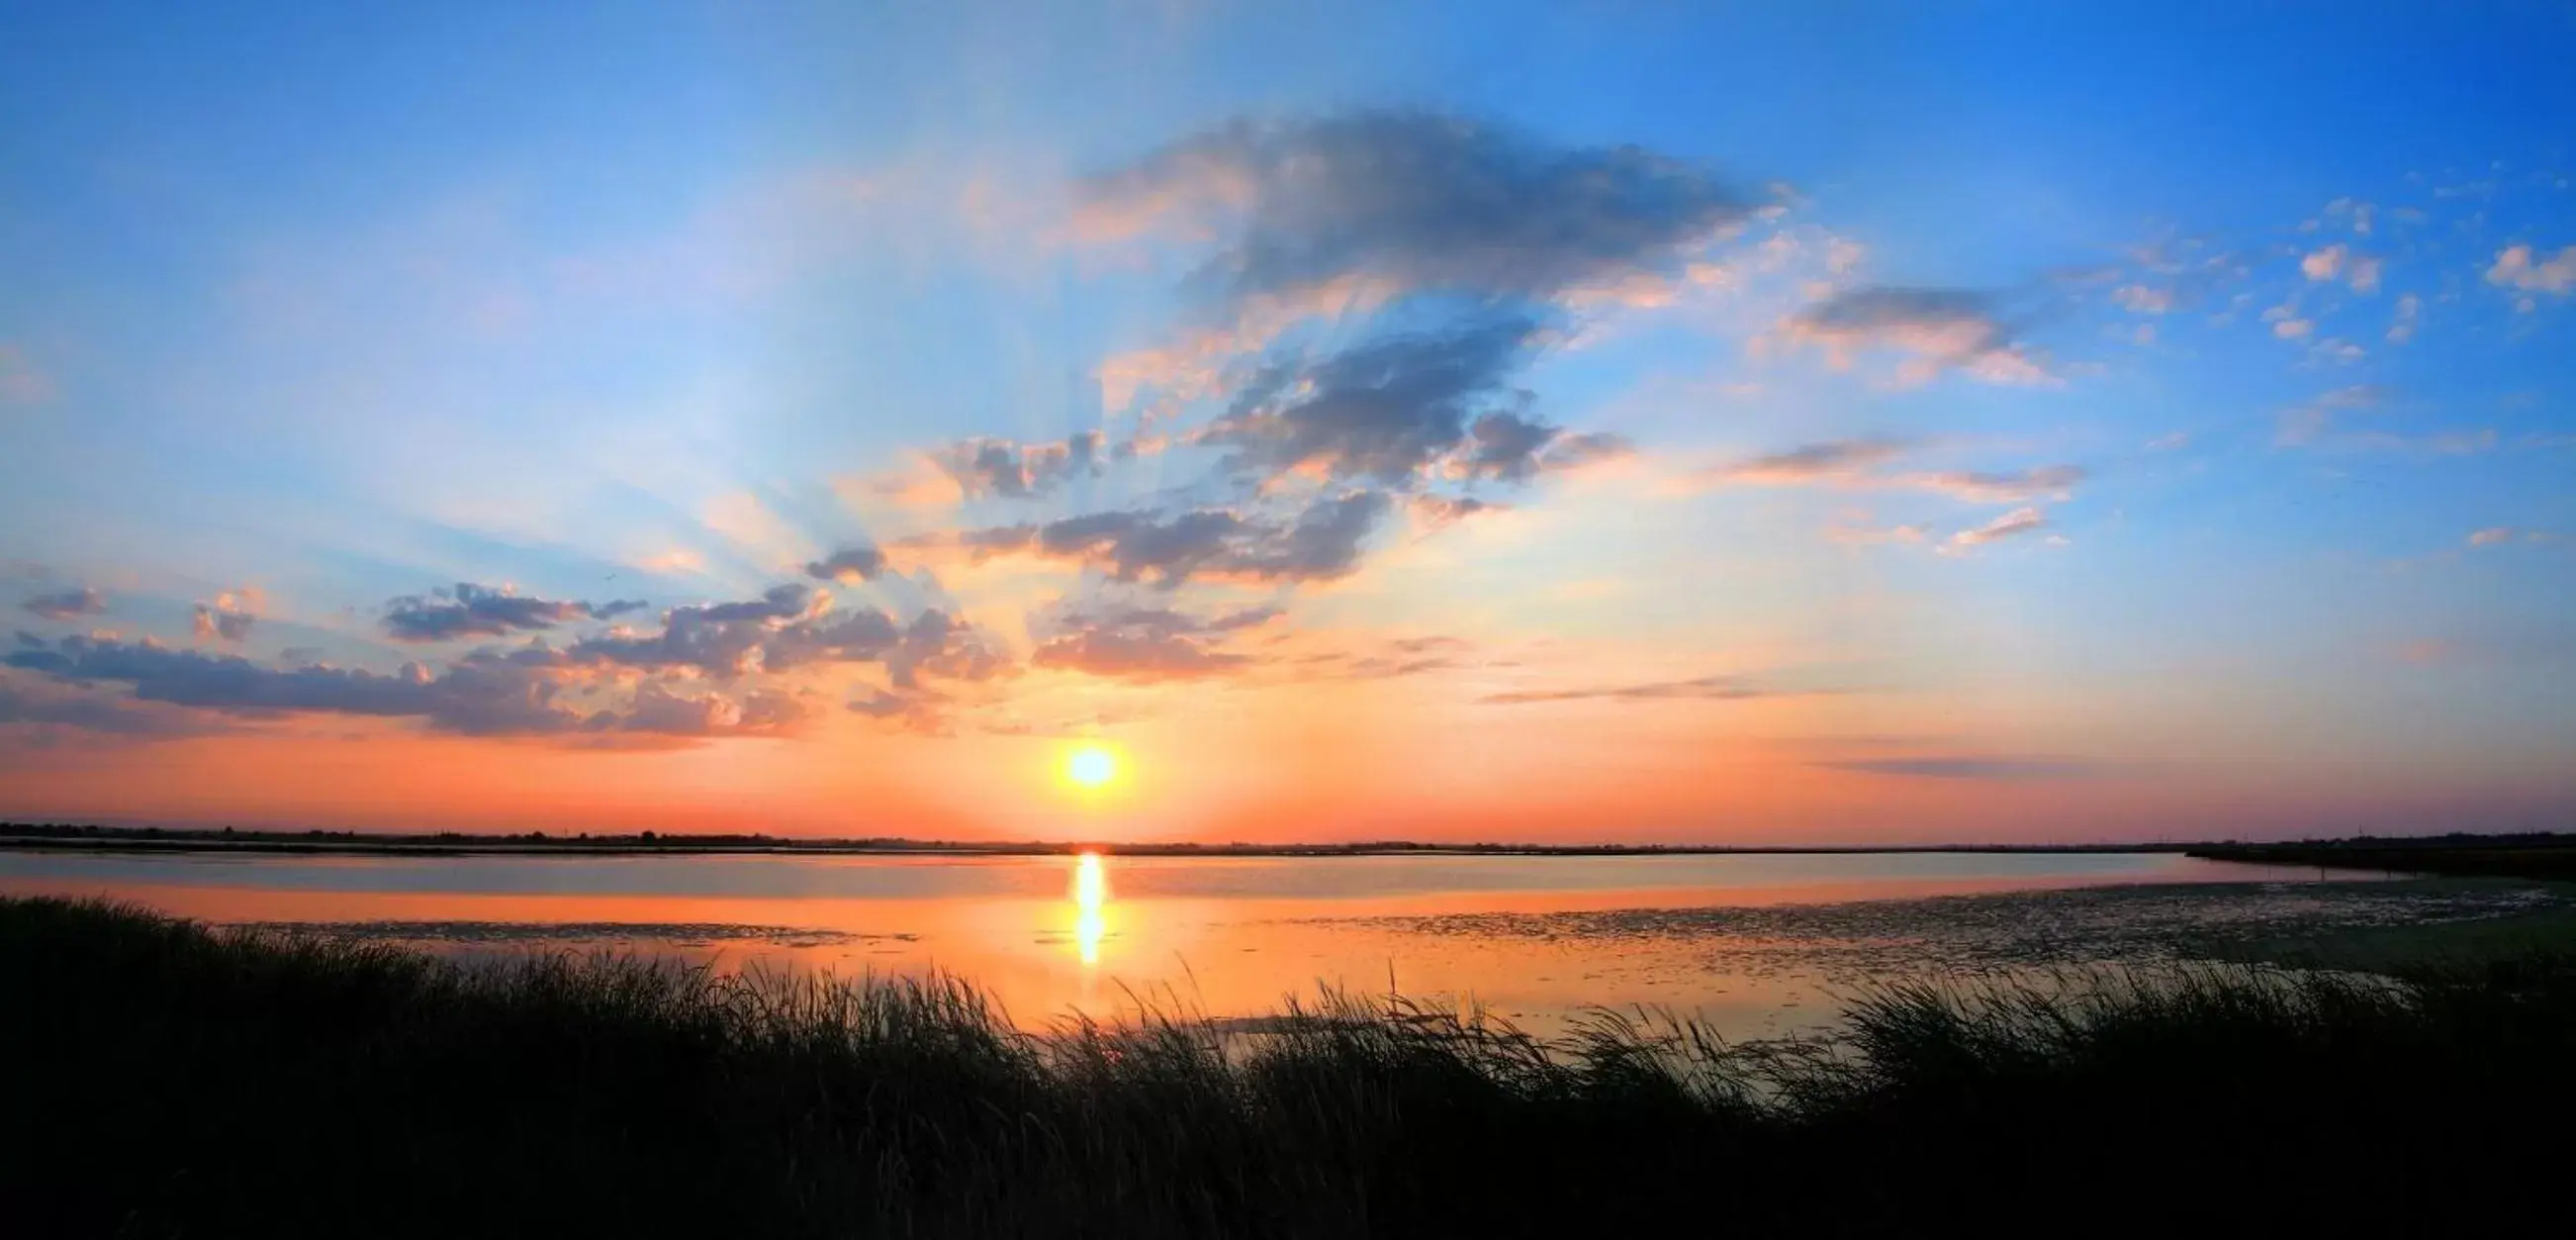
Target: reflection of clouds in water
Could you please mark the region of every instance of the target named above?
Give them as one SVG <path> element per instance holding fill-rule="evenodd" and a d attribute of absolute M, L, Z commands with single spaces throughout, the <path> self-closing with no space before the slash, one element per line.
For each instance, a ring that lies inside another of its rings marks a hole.
<path fill-rule="evenodd" d="M 1697 970 L 1755 978 L 1884 976 L 1915 972 L 2188 959 L 2255 940 L 2341 929 L 2480 920 L 2572 902 L 2553 888 L 2505 883 L 2396 885 L 2369 881 L 2286 885 L 2120 887 L 1819 905 L 1563 912 L 1534 914 L 1480 913 L 1356 919 L 1370 927 L 1430 936 L 1529 941 L 1657 954 L 1681 948 Z"/>

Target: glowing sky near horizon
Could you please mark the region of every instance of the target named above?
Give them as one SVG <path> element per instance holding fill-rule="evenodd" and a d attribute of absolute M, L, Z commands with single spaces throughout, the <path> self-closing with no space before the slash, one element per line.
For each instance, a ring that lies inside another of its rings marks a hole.
<path fill-rule="evenodd" d="M 0 50 L 0 817 L 183 823 L 1092 839 L 2055 840 L 2565 826 L 2576 803 L 2576 272 L 2576 22 L 2561 5 L 2169 12 L 2170 6 L 903 5 L 895 6 L 34 7 Z M 1085 743 L 1116 753 L 1116 780 L 1072 796 L 1065 763 Z"/>

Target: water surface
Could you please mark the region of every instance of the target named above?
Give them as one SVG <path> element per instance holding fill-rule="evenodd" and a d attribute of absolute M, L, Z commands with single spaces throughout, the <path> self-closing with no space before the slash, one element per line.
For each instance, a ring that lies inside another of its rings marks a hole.
<path fill-rule="evenodd" d="M 984 985 L 1023 1024 L 1042 1025 L 1073 1010 L 1111 1017 L 1145 999 L 1223 1016 L 1259 1014 L 1323 985 L 1472 1000 L 1542 1030 L 1585 1005 L 1657 1005 L 1697 1014 L 1740 1037 L 1795 1032 L 1829 1019 L 1837 995 L 1869 979 L 1922 969 L 2068 963 L 2187 954 L 2194 937 L 2296 926 L 2494 914 L 2511 898 L 2322 879 L 2316 870 L 2199 861 L 2173 854 L 1764 854 L 1592 857 L 1411 855 L 1334 857 L 652 856 L 434 857 L 0 852 L 0 893 L 112 896 L 202 920 L 384 938 L 466 955 L 525 950 L 622 950 L 744 966 L 913 974 L 946 969 Z"/>

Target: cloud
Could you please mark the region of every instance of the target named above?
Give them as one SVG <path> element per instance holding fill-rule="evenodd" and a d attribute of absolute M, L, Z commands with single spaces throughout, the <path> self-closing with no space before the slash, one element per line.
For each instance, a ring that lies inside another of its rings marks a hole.
<path fill-rule="evenodd" d="M 1205 618 L 1161 605 L 1114 602 L 1064 606 L 1038 620 L 1042 630 L 1050 634 L 1113 631 L 1140 632 L 1159 636 L 1221 634 L 1261 627 L 1284 614 L 1284 609 L 1275 605 L 1256 606 Z"/>
<path fill-rule="evenodd" d="M 1408 508 L 1416 525 L 1426 533 L 1435 532 L 1466 518 L 1483 512 L 1503 510 L 1504 506 L 1473 497 L 1455 497 L 1435 495 L 1419 495 L 1408 500 Z"/>
<path fill-rule="evenodd" d="M 2040 384 L 2053 378 L 2041 361 L 2015 340 L 2012 328 L 2001 318 L 1995 295 L 1971 290 L 1867 286 L 1841 291 L 1791 317 L 1783 326 L 1788 340 L 1823 347 L 1836 366 L 1847 365 L 1852 354 L 1863 349 L 1888 349 L 1915 355 L 1897 374 L 1902 382 L 1924 382 L 1951 368 L 1986 382 L 2001 384 Z"/>
<path fill-rule="evenodd" d="M 904 624 L 876 608 L 835 609 L 830 593 L 797 583 L 770 588 L 758 599 L 670 608 L 657 631 L 614 630 L 577 641 L 554 656 L 565 666 L 608 665 L 655 671 L 689 670 L 726 680 L 836 663 L 882 663 L 897 682 L 907 687 L 921 673 L 961 680 L 984 680 L 1007 671 L 1008 664 L 974 629 L 937 608 L 926 609 Z"/>
<path fill-rule="evenodd" d="M 2333 244 L 2308 254 L 2302 258 L 2300 266 L 2304 276 L 2311 282 L 2325 282 L 2334 280 L 2342 269 L 2349 254 L 2348 248 L 2341 244 Z"/>
<path fill-rule="evenodd" d="M 1203 678 L 1228 673 L 1251 662 L 1246 656 L 1206 647 L 1187 637 L 1166 633 L 1091 631 L 1042 643 L 1031 659 L 1040 668 L 1074 671 L 1097 677 L 1149 683 Z"/>
<path fill-rule="evenodd" d="M 2088 474 L 2079 466 L 2064 464 L 2001 472 L 1963 470 L 1890 473 L 1873 472 L 1903 455 L 1910 445 L 1892 440 L 1844 440 L 1818 443 L 1713 469 L 1704 477 L 1722 484 L 1778 486 L 1824 485 L 1847 489 L 1920 491 L 1974 504 L 2024 503 L 2039 498 L 2065 498 Z"/>
<path fill-rule="evenodd" d="M 2535 249 L 2528 244 L 2513 246 L 2500 251 L 2484 276 L 2489 283 L 2526 291 L 2565 295 L 2576 288 L 2576 245 L 2567 246 L 2545 260 L 2535 261 Z"/>
<path fill-rule="evenodd" d="M 1228 508 L 1198 508 L 1167 517 L 1152 511 L 1108 511 L 1067 518 L 1040 526 L 1020 525 L 958 532 L 900 544 L 919 547 L 956 547 L 978 556 L 1020 554 L 1075 563 L 1103 571 L 1118 580 L 1174 586 L 1196 577 L 1273 582 L 1332 581 L 1355 571 L 1366 539 L 1392 505 L 1380 491 L 1360 491 L 1314 501 L 1292 519 L 1243 514 Z"/>
<path fill-rule="evenodd" d="M 224 593 L 212 604 L 200 603 L 194 605 L 192 616 L 192 634 L 198 640 L 218 640 L 229 643 L 238 643 L 245 640 L 258 617 L 242 606 L 234 593 Z"/>
<path fill-rule="evenodd" d="M 1632 147 L 1555 147 L 1508 128 L 1423 112 L 1372 111 L 1334 117 L 1234 123 L 1179 142 L 1135 166 L 1086 182 L 1076 230 L 1091 241 L 1121 240 L 1146 234 L 1219 239 L 1218 249 L 1188 280 L 1201 296 L 1233 313 L 1267 298 L 1290 298 L 1362 279 L 1402 295 L 1432 293 L 1548 301 L 1585 287 L 1614 285 L 1633 273 L 1667 271 L 1747 218 L 1753 209 L 1702 168 Z"/>
<path fill-rule="evenodd" d="M 833 614 L 829 593 L 802 585 L 787 584 L 774 587 L 755 600 L 669 608 L 658 631 L 638 633 L 621 630 L 580 640 L 568 648 L 564 656 L 572 662 L 602 662 L 656 670 L 689 667 L 720 677 L 733 677 L 814 662 L 880 660 L 900 646 L 903 634 L 885 613 L 867 607 Z"/>
<path fill-rule="evenodd" d="M 1988 504 L 2022 503 L 2041 498 L 2067 499 L 2073 487 L 2087 477 L 2086 471 L 2074 465 L 2057 465 L 2010 472 L 1954 471 L 1903 474 L 1888 480 L 1885 485 L 1934 493 L 1967 503 Z"/>
<path fill-rule="evenodd" d="M 12 652 L 7 664 L 76 683 L 119 682 L 133 685 L 136 699 L 242 714 L 321 712 L 376 716 L 421 716 L 463 732 L 549 730 L 527 726 L 543 716 L 546 723 L 570 723 L 569 715 L 544 705 L 552 690 L 526 691 L 535 681 L 505 687 L 510 663 L 467 661 L 441 678 L 415 662 L 394 675 L 317 666 L 278 672 L 240 657 L 77 636 L 64 639 L 49 650 Z"/>
<path fill-rule="evenodd" d="M 1007 439 L 975 437 L 928 454 L 930 460 L 953 481 L 966 499 L 990 496 L 1023 499 L 1046 495 L 1070 478 L 1098 474 L 1104 434 L 1092 429 L 1053 443 L 1019 444 Z"/>
<path fill-rule="evenodd" d="M 1929 756 L 1917 757 L 1844 759 L 1813 764 L 1824 768 L 1885 776 L 1994 781 L 2020 781 L 2080 778 L 2094 773 L 2090 765 L 2057 758 L 2033 757 Z"/>
<path fill-rule="evenodd" d="M 2148 451 L 2167 451 L 2178 450 L 2189 445 L 2193 436 L 2188 432 L 2176 431 L 2148 440 L 2144 445 Z"/>
<path fill-rule="evenodd" d="M 2347 284 L 2354 292 L 2367 295 L 2376 293 L 2380 287 L 2384 268 L 2383 261 L 2376 257 L 2355 257 L 2348 266 Z"/>
<path fill-rule="evenodd" d="M 795 703 L 774 692 L 754 692 L 737 701 L 716 695 L 681 699 L 652 684 L 639 689 L 626 710 L 577 710 L 563 700 L 579 674 L 559 652 L 538 645 L 507 651 L 479 651 L 459 659 L 442 673 L 413 662 L 390 674 L 316 665 L 276 670 L 236 655 L 215 655 L 139 642 L 68 637 L 48 648 L 15 651 L 5 663 L 70 684 L 122 683 L 132 686 L 133 700 L 249 717 L 289 714 L 333 714 L 394 719 L 417 718 L 436 730 L 479 736 L 577 736 L 584 733 L 627 732 L 696 736 L 777 732 L 803 716 Z"/>
<path fill-rule="evenodd" d="M 193 712 L 119 697 L 89 693 L 55 694 L 33 693 L 0 679 L 0 726 L 16 724 L 75 728 L 89 732 L 138 737 L 158 737 L 202 735 L 223 730 Z"/>
<path fill-rule="evenodd" d="M 836 550 L 826 558 L 804 564 L 804 571 L 809 577 L 829 581 L 872 580 L 882 572 L 885 566 L 885 558 L 881 550 L 871 545 L 857 545 Z"/>
<path fill-rule="evenodd" d="M 2286 304 L 2268 308 L 2261 317 L 2272 325 L 2272 334 L 2277 338 L 2286 340 L 2303 339 L 2311 335 L 2316 325 L 2312 319 L 2299 317 L 2296 307 Z"/>
<path fill-rule="evenodd" d="M 602 604 L 574 601 L 554 601 L 518 595 L 508 586 L 496 588 L 461 582 L 423 596 L 402 596 L 387 602 L 383 628 L 398 642 L 436 642 L 471 636 L 500 637 L 522 632 L 552 629 L 556 624 L 585 619 L 606 619 L 647 606 L 642 600 L 614 601 Z"/>
<path fill-rule="evenodd" d="M 1844 482 L 1864 478 L 1872 468 L 1893 461 L 1905 453 L 1909 445 L 1897 440 L 1845 440 L 1810 444 L 1782 453 L 1759 457 L 1719 469 L 1712 475 L 1718 481 L 1756 485 L 1809 485 L 1825 482 Z"/>
<path fill-rule="evenodd" d="M 1496 404 L 1510 399 L 1503 383 L 1523 362 L 1542 329 L 1530 318 L 1509 316 L 1442 331 L 1401 334 L 1372 340 L 1337 354 L 1272 363 L 1248 383 L 1225 414 L 1197 435 L 1197 443 L 1231 450 L 1226 467 L 1266 477 L 1304 471 L 1335 479 L 1367 478 L 1388 485 L 1410 485 L 1463 445 L 1459 468 L 1463 474 L 1515 480 L 1528 476 L 1536 454 L 1557 432 Z M 1477 440 L 1468 443 L 1472 423 Z"/>
<path fill-rule="evenodd" d="M 1978 546 L 2047 529 L 2051 524 L 2041 511 L 2033 507 L 2022 507 L 2002 515 L 1982 526 L 1956 532 L 1946 542 L 1944 550 L 1955 553 Z"/>
<path fill-rule="evenodd" d="M 895 725 L 903 730 L 926 735 L 946 735 L 950 729 L 943 708 L 943 701 L 935 695 L 922 692 L 897 693 L 872 688 L 846 704 L 848 710 L 861 716 Z"/>
<path fill-rule="evenodd" d="M 775 691 L 754 691 L 738 701 L 719 694 L 681 695 L 658 683 L 648 683 L 637 690 L 626 714 L 595 715 L 583 721 L 584 730 L 699 738 L 705 737 L 782 734 L 794 730 L 810 713 L 795 696 Z"/>
<path fill-rule="evenodd" d="M 106 596 L 92 587 L 27 598 L 22 605 L 24 609 L 41 617 L 54 620 L 66 620 L 102 614 L 107 610 Z"/>
<path fill-rule="evenodd" d="M 1692 700 L 1745 700 L 1783 695 L 1783 691 L 1766 688 L 1739 676 L 1715 675 L 1684 680 L 1581 687 L 1568 689 L 1519 691 L 1491 694 L 1477 699 L 1480 703 L 1502 705 L 1600 699 L 1633 701 Z"/>

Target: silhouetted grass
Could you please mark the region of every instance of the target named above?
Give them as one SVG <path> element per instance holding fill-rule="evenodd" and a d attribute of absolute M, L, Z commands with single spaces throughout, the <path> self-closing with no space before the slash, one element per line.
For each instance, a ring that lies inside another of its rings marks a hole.
<path fill-rule="evenodd" d="M 370 944 L 219 932 L 101 903 L 0 900 L 0 1051 L 11 1146 L 0 1160 L 0 1232 L 12 1235 L 829 1235 L 1192 1236 L 1516 1235 L 1647 1227 L 1733 1234 L 2150 1229 L 2465 1230 L 2514 1218 L 2563 1219 L 2556 1123 L 2576 1094 L 2576 954 L 2539 954 L 2401 979 L 2230 966 L 2083 975 L 2040 986 L 1895 985 L 1862 996 L 1836 1040 L 1794 1045 L 1732 1045 L 1685 1021 L 1601 1012 L 1546 1045 L 1503 1024 L 1403 1000 L 1329 994 L 1260 1023 L 1209 1023 L 1167 1014 L 1027 1036 L 961 982 L 718 975 L 668 964 L 557 957 L 472 969 Z"/>

